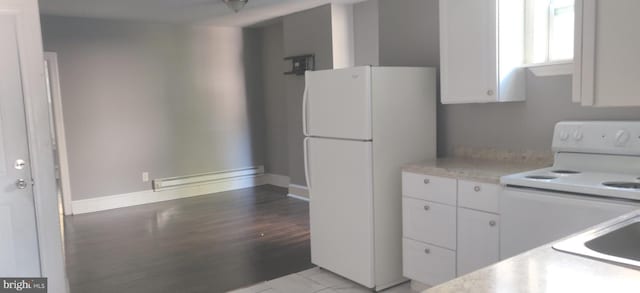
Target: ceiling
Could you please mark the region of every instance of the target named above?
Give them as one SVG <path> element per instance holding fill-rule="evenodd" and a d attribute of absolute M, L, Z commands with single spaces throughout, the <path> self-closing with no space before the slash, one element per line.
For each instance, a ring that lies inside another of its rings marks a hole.
<path fill-rule="evenodd" d="M 239 12 L 235 13 L 219 0 L 39 0 L 41 14 L 50 15 L 94 18 L 111 19 L 135 20 L 159 22 L 203 24 L 226 26 L 249 26 L 258 24 L 285 15 L 330 3 L 351 3 L 360 2 L 365 0 L 250 0 L 244 9 Z"/>

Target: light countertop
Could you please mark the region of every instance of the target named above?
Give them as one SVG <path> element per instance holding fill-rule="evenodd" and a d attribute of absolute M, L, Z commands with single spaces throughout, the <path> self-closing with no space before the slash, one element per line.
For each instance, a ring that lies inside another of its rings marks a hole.
<path fill-rule="evenodd" d="M 569 292 L 592 293 L 610 292 L 623 293 L 640 292 L 640 270 L 588 258 L 554 250 L 551 243 L 529 251 L 522 254 L 424 291 L 424 293 L 466 292 L 481 293 L 510 293 L 514 292 L 525 293 L 529 292 L 544 293 L 565 293 Z M 610 224 L 613 220 L 593 227 L 581 233 L 593 231 Z"/>
<path fill-rule="evenodd" d="M 454 157 L 449 158 L 441 158 L 409 164 L 403 167 L 403 171 L 434 176 L 455 178 L 465 180 L 488 183 L 499 184 L 500 178 L 505 175 L 517 173 L 547 167 L 552 164 L 549 160 L 542 158 L 538 158 L 522 160 L 502 160 L 478 158 Z"/>

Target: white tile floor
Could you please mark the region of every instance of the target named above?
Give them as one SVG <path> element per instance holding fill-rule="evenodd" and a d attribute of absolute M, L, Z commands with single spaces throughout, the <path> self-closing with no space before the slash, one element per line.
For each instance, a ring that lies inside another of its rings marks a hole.
<path fill-rule="evenodd" d="M 311 269 L 289 275 L 273 280 L 261 283 L 242 289 L 231 291 L 233 293 L 329 293 L 348 293 L 371 292 L 371 290 L 330 272 L 316 267 Z M 405 283 L 382 292 L 386 293 L 414 293 L 411 289 L 409 283 Z"/>

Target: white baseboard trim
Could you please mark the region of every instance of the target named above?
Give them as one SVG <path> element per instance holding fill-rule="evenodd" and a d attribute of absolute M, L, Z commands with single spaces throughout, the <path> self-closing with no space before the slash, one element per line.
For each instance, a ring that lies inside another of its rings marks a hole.
<path fill-rule="evenodd" d="M 277 186 L 285 188 L 288 188 L 290 183 L 290 179 L 288 176 L 276 174 L 268 173 L 263 175 L 263 184 L 268 184 Z"/>
<path fill-rule="evenodd" d="M 308 192 L 305 186 L 289 184 L 289 176 L 274 174 L 264 174 L 239 177 L 196 185 L 192 185 L 165 189 L 154 192 L 153 190 L 146 190 L 122 194 L 98 197 L 94 198 L 72 201 L 72 213 L 76 215 L 139 205 L 197 196 L 226 191 L 253 187 L 268 184 L 279 186 L 285 188 L 289 188 L 289 192 L 288 196 L 304 200 L 308 200 Z M 295 193 L 290 192 L 294 190 Z"/>
<path fill-rule="evenodd" d="M 265 184 L 263 175 L 257 176 L 250 176 L 228 179 L 200 185 L 195 185 L 155 192 L 152 190 L 147 190 L 123 194 L 100 197 L 73 201 L 72 206 L 73 214 L 81 214 L 120 208 L 177 199 L 184 198 L 232 190 L 252 187 Z"/>
<path fill-rule="evenodd" d="M 304 199 L 308 200 L 310 199 L 309 194 L 308 188 L 305 186 L 293 184 L 289 184 L 289 192 L 288 196 L 296 198 Z"/>
<path fill-rule="evenodd" d="M 218 181 L 223 181 L 235 178 L 242 178 L 250 176 L 258 176 L 264 174 L 264 166 L 254 166 L 252 167 L 241 168 L 222 171 L 187 175 L 183 176 L 164 178 L 157 178 L 152 181 L 153 188 L 156 192 L 168 189 L 181 188 L 185 188 L 196 185 L 203 185 L 217 182 Z"/>
<path fill-rule="evenodd" d="M 288 195 L 287 193 L 287 196 L 292 198 L 300 200 L 309 202 L 309 198 L 307 197 L 305 197 L 289 193 Z"/>

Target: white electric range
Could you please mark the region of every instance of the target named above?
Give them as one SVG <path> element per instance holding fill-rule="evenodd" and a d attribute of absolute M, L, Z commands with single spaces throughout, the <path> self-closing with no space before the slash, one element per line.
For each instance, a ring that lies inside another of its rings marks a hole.
<path fill-rule="evenodd" d="M 640 208 L 640 122 L 633 121 L 625 122 L 619 121 L 613 122 L 592 121 L 588 122 L 559 122 L 555 128 L 552 146 L 554 153 L 554 163 L 552 167 L 505 176 L 501 178 L 501 183 L 506 186 L 501 198 L 501 258 L 507 258 L 535 247 L 569 235 L 591 226 Z"/>

